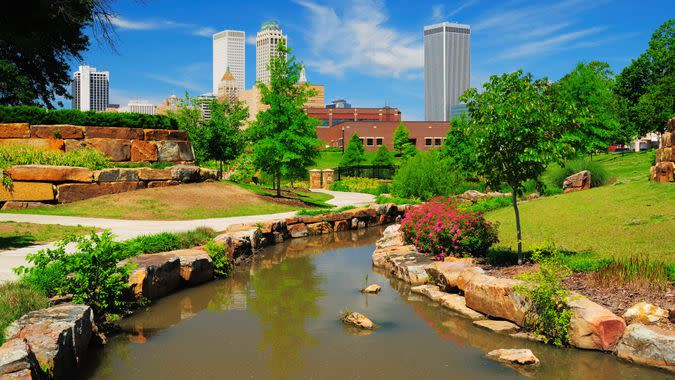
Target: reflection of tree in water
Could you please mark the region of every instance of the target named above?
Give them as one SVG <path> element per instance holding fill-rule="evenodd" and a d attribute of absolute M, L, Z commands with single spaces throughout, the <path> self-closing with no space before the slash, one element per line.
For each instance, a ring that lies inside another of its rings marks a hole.
<path fill-rule="evenodd" d="M 253 275 L 250 283 L 253 291 L 248 296 L 248 308 L 261 320 L 263 341 L 258 345 L 261 351 L 270 350 L 270 370 L 277 377 L 283 377 L 292 378 L 291 372 L 298 370 L 304 366 L 301 350 L 315 345 L 318 341 L 305 330 L 305 321 L 309 318 L 316 318 L 319 314 L 319 308 L 316 301 L 323 295 L 320 285 L 323 279 L 315 273 L 316 269 L 309 257 L 299 257 L 287 260 L 270 268 L 260 270 Z"/>

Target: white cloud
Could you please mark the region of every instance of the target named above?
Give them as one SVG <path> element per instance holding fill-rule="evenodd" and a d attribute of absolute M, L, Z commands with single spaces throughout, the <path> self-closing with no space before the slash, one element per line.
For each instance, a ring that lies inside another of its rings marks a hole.
<path fill-rule="evenodd" d="M 216 31 L 214 28 L 201 26 L 193 24 L 176 22 L 171 20 L 154 19 L 144 20 L 131 20 L 116 16 L 111 17 L 111 23 L 116 27 L 122 30 L 133 30 L 137 31 L 146 30 L 155 30 L 178 29 L 186 30 L 191 34 L 204 37 L 211 37 Z"/>
<path fill-rule="evenodd" d="M 146 77 L 174 86 L 171 92 L 181 94 L 186 90 L 194 94 L 201 94 L 210 91 L 210 70 L 211 64 L 208 62 L 195 62 L 179 68 L 171 75 L 164 73 L 147 73 Z"/>
<path fill-rule="evenodd" d="M 313 56 L 306 61 L 308 66 L 321 73 L 342 76 L 348 69 L 377 76 L 401 77 L 401 75 L 419 71 L 423 68 L 423 45 L 419 34 L 406 33 L 385 25 L 388 19 L 380 1 L 371 0 L 354 0 L 347 4 L 343 13 L 339 14 L 336 9 L 306 0 L 294 0 L 310 14 L 307 21 L 309 25 L 305 34 Z"/>
<path fill-rule="evenodd" d="M 459 13 L 465 9 L 471 6 L 477 2 L 477 0 L 466 0 L 462 2 L 456 7 L 449 12 L 446 12 L 445 5 L 443 4 L 437 4 L 432 7 L 432 14 L 431 19 L 436 22 L 440 22 L 449 20 L 453 16 Z"/>
<path fill-rule="evenodd" d="M 256 45 L 256 35 L 254 34 L 248 34 L 246 37 L 246 43 L 250 45 Z"/>
<path fill-rule="evenodd" d="M 605 29 L 602 27 L 595 27 L 586 29 L 562 34 L 543 40 L 523 44 L 508 50 L 501 54 L 501 58 L 514 58 L 536 54 L 540 55 L 563 49 L 565 48 L 567 42 L 578 40 L 582 37 L 598 33 Z"/>

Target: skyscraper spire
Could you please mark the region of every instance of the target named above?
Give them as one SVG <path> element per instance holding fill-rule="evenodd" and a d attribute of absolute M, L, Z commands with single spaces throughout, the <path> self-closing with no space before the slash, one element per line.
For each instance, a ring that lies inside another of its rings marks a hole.
<path fill-rule="evenodd" d="M 305 72 L 305 68 L 303 64 L 300 74 L 300 77 L 298 83 L 300 84 L 307 83 L 306 73 Z"/>

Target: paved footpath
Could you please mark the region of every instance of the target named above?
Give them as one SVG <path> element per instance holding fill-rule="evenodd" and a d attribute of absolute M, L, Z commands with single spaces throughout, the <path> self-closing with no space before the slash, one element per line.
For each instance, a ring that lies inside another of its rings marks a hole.
<path fill-rule="evenodd" d="M 176 221 L 126 220 L 67 216 L 0 213 L 0 221 L 26 222 L 40 224 L 56 224 L 74 226 L 89 226 L 104 229 L 110 229 L 115 236 L 117 240 L 126 240 L 142 235 L 164 232 L 181 232 L 203 227 L 211 228 L 217 231 L 221 231 L 231 225 L 245 223 L 252 223 L 278 220 L 293 216 L 295 212 L 220 218 Z M 16 279 L 16 276 L 11 269 L 26 264 L 25 258 L 27 254 L 33 253 L 42 249 L 54 247 L 54 242 L 26 247 L 9 251 L 0 252 L 0 282 Z M 349 205 L 361 206 L 374 203 L 374 197 L 369 194 L 330 191 L 326 190 L 314 190 L 332 195 L 335 197 L 327 202 L 338 207 Z"/>

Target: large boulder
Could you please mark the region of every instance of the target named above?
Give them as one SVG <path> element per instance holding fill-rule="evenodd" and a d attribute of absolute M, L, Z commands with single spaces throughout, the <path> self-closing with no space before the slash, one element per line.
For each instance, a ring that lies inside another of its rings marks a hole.
<path fill-rule="evenodd" d="M 622 339 L 616 348 L 617 355 L 623 359 L 642 364 L 661 368 L 675 372 L 675 331 L 671 330 L 667 330 L 654 326 L 647 326 L 637 323 L 628 326 L 625 332 Z"/>
<path fill-rule="evenodd" d="M 173 178 L 171 171 L 167 169 L 142 168 L 141 168 L 138 171 L 138 175 L 140 180 L 149 181 L 161 181 L 172 180 Z"/>
<path fill-rule="evenodd" d="M 200 170 L 199 166 L 189 165 L 175 165 L 169 168 L 173 180 L 183 182 L 187 182 L 198 181 L 200 178 Z"/>
<path fill-rule="evenodd" d="M 567 298 L 567 303 L 572 311 L 571 323 L 569 333 L 570 343 L 577 348 L 611 351 L 616 345 L 626 329 L 626 324 L 624 320 L 614 314 L 606 308 L 577 293 L 573 293 Z"/>
<path fill-rule="evenodd" d="M 108 157 L 112 161 L 119 162 L 126 161 L 130 161 L 131 157 L 131 141 L 123 139 L 99 138 L 90 138 L 85 140 L 86 145 L 98 150 Z"/>
<path fill-rule="evenodd" d="M 87 126 L 85 129 L 85 137 L 88 138 L 116 139 L 135 140 L 143 140 L 144 136 L 144 133 L 142 129 L 135 128 L 117 127 L 111 127 Z"/>
<path fill-rule="evenodd" d="M 62 166 L 40 165 L 18 165 L 10 168 L 6 172 L 12 180 L 19 181 L 34 181 L 57 182 L 93 182 L 93 171 L 87 168 L 82 167 Z"/>
<path fill-rule="evenodd" d="M 100 183 L 70 183 L 62 184 L 57 186 L 57 199 L 59 203 L 68 203 L 104 195 L 113 194 L 136 190 L 145 188 L 145 184 L 142 182 L 102 182 Z"/>
<path fill-rule="evenodd" d="M 33 379 L 38 379 L 42 378 L 39 365 L 35 356 L 27 344 L 26 339 L 15 338 L 4 343 L 0 348 L 0 379 L 6 380 L 15 379 L 20 379 L 24 380 Z"/>
<path fill-rule="evenodd" d="M 158 156 L 157 147 L 155 143 L 151 141 L 133 140 L 131 144 L 131 161 L 136 162 L 153 162 L 158 160 Z"/>
<path fill-rule="evenodd" d="M 132 168 L 111 168 L 97 171 L 94 176 L 95 180 L 99 182 L 135 182 L 139 181 L 138 169 Z"/>
<path fill-rule="evenodd" d="M 441 291 L 438 286 L 429 284 L 414 286 L 410 288 L 411 292 L 421 294 L 425 296 L 431 300 L 435 302 L 440 302 L 443 298 L 446 293 Z"/>
<path fill-rule="evenodd" d="M 650 324 L 658 321 L 663 318 L 668 318 L 669 314 L 668 310 L 663 309 L 655 305 L 644 302 L 640 302 L 627 309 L 626 311 L 622 316 L 627 322 L 634 323 Z"/>
<path fill-rule="evenodd" d="M 461 199 L 464 199 L 472 202 L 475 203 L 479 200 L 483 199 L 488 197 L 488 195 L 479 191 L 475 190 L 468 190 L 463 193 L 457 196 Z"/>
<path fill-rule="evenodd" d="M 413 245 L 406 245 L 398 246 L 393 246 L 382 248 L 376 248 L 372 255 L 372 262 L 374 267 L 381 268 L 387 268 L 391 269 L 391 264 L 390 259 L 397 257 L 402 256 L 413 254 L 417 252 Z"/>
<path fill-rule="evenodd" d="M 143 298 L 150 300 L 160 298 L 174 291 L 180 287 L 181 281 L 181 263 L 179 257 L 171 252 L 164 253 L 144 254 L 121 261 L 119 265 L 123 265 L 127 262 L 133 262 L 135 266 L 130 273 L 128 282 L 130 297 L 135 300 Z"/>
<path fill-rule="evenodd" d="M 433 264 L 433 260 L 426 256 L 418 253 L 414 253 L 401 256 L 390 257 L 389 260 L 392 270 L 392 274 L 403 281 L 412 285 L 419 285 L 429 283 L 429 277 L 426 272 L 426 268 Z"/>
<path fill-rule="evenodd" d="M 51 183 L 45 182 L 24 182 L 14 181 L 9 188 L 0 185 L 0 201 L 51 201 L 55 199 L 55 194 L 54 187 Z"/>
<path fill-rule="evenodd" d="M 32 137 L 37 138 L 47 138 L 70 139 L 80 139 L 84 138 L 84 128 L 79 126 L 67 125 L 31 125 L 30 128 Z"/>
<path fill-rule="evenodd" d="M 522 283 L 522 281 L 504 278 L 498 278 L 482 274 L 471 273 L 467 271 L 462 271 L 460 277 L 469 274 L 470 278 L 459 284 L 464 292 L 467 307 L 490 316 L 505 319 L 513 322 L 520 326 L 524 325 L 525 317 L 529 307 L 529 304 L 526 298 L 515 292 L 514 287 Z"/>
<path fill-rule="evenodd" d="M 0 123 L 0 139 L 10 139 L 8 138 L 17 139 L 26 139 L 31 137 L 30 127 L 28 123 Z"/>
<path fill-rule="evenodd" d="M 500 320 L 479 320 L 472 323 L 475 325 L 487 329 L 494 332 L 501 333 L 506 333 L 508 334 L 517 332 L 519 330 L 519 326 L 515 324 L 508 321 Z"/>
<path fill-rule="evenodd" d="M 333 233 L 333 228 L 330 223 L 326 222 L 317 222 L 319 223 L 315 223 L 307 224 L 307 230 L 309 235 L 320 235 L 324 234 Z"/>
<path fill-rule="evenodd" d="M 574 174 L 566 178 L 562 184 L 562 188 L 565 193 L 590 189 L 591 187 L 591 173 L 587 169 L 582 171 Z"/>
<path fill-rule="evenodd" d="M 4 333 L 8 340 L 20 339 L 25 341 L 37 360 L 40 369 L 46 373 L 49 378 L 65 379 L 70 378 L 76 378 L 76 371 L 86 357 L 88 347 L 96 329 L 91 308 L 85 305 L 67 304 L 62 304 L 48 308 L 34 311 L 23 316 L 8 327 Z M 20 348 L 20 343 L 14 343 Z"/>
<path fill-rule="evenodd" d="M 376 248 L 384 248 L 394 246 L 401 246 L 405 244 L 403 237 L 403 234 L 400 230 L 400 224 L 395 224 L 389 226 L 384 230 L 383 235 L 376 243 Z"/>
<path fill-rule="evenodd" d="M 60 139 L 51 139 L 19 138 L 7 138 L 5 139 L 0 139 L 0 146 L 19 146 L 28 147 L 36 150 L 47 151 L 64 151 L 64 140 Z"/>
<path fill-rule="evenodd" d="M 162 162 L 194 161 L 194 153 L 191 144 L 187 141 L 172 141 L 167 140 L 163 141 L 156 141 L 158 153 L 158 160 Z"/>
<path fill-rule="evenodd" d="M 488 352 L 487 356 L 492 359 L 510 364 L 523 365 L 539 365 L 540 363 L 539 359 L 533 354 L 531 350 L 527 349 L 499 349 Z"/>
<path fill-rule="evenodd" d="M 480 313 L 466 306 L 466 301 L 464 296 L 457 294 L 444 293 L 440 301 L 441 306 L 470 319 L 478 320 L 486 318 Z"/>
<path fill-rule="evenodd" d="M 288 232 L 292 238 L 306 237 L 310 234 L 305 223 L 295 223 L 297 224 L 292 224 L 287 226 Z"/>
<path fill-rule="evenodd" d="M 259 227 L 255 226 L 242 225 L 230 226 L 224 233 L 214 238 L 215 241 L 223 244 L 228 247 L 228 258 L 234 260 L 252 255 L 257 250 L 262 248 L 263 236 Z"/>
<path fill-rule="evenodd" d="M 362 329 L 372 330 L 375 326 L 374 323 L 368 318 L 362 314 L 357 312 L 348 312 L 341 316 L 342 323 Z"/>
<path fill-rule="evenodd" d="M 179 259 L 180 265 L 180 276 L 184 284 L 191 286 L 203 283 L 212 280 L 214 276 L 214 267 L 212 259 L 206 251 L 199 249 L 184 249 L 171 252 Z"/>
<path fill-rule="evenodd" d="M 475 265 L 475 263 L 471 260 L 452 260 L 450 261 L 438 261 L 433 263 L 426 269 L 429 276 L 434 279 L 437 283 L 444 285 L 446 290 L 453 290 L 460 289 L 460 283 L 464 283 L 472 275 L 484 273 L 483 269 Z"/>
<path fill-rule="evenodd" d="M 144 129 L 145 140 L 188 140 L 188 135 L 187 131 L 183 130 L 178 130 L 156 129 Z"/>

